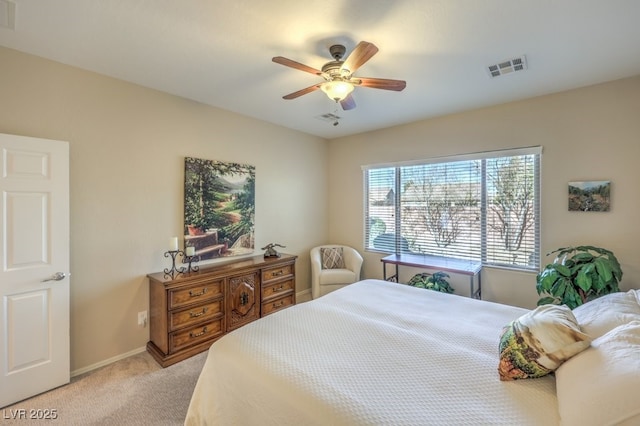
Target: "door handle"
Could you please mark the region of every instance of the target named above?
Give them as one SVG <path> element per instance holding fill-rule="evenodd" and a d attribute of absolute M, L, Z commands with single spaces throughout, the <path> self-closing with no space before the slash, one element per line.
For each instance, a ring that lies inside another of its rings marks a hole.
<path fill-rule="evenodd" d="M 56 273 L 45 279 L 40 282 L 56 281 L 60 281 L 63 280 L 66 276 L 66 274 L 62 272 L 56 272 Z"/>

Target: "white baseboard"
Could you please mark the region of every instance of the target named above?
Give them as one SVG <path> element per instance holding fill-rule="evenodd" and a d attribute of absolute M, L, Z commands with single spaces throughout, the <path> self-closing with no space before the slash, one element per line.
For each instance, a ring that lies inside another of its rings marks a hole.
<path fill-rule="evenodd" d="M 142 347 L 133 350 L 99 362 L 79 369 L 71 372 L 71 377 L 75 377 L 115 362 L 140 353 L 144 352 L 146 349 L 146 347 Z M 298 303 L 305 302 L 311 300 L 311 290 L 307 289 L 296 293 L 296 299 Z"/>
<path fill-rule="evenodd" d="M 310 301 L 312 298 L 311 293 L 311 289 L 307 289 L 296 293 L 296 302 L 298 303 Z"/>
<path fill-rule="evenodd" d="M 71 372 L 71 378 L 91 371 L 129 357 L 143 352 L 147 349 L 143 345 L 143 347 L 135 349 L 126 353 L 122 354 L 116 356 L 85 367 L 79 369 Z"/>

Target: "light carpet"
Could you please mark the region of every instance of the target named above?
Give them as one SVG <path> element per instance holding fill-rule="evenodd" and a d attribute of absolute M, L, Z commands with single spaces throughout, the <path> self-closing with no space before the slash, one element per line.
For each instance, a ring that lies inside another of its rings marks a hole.
<path fill-rule="evenodd" d="M 202 353 L 164 369 L 158 365 L 148 353 L 144 352 L 127 358 L 72 379 L 70 384 L 53 390 L 4 408 L 0 409 L 0 423 L 22 425 L 55 423 L 65 425 L 183 425 L 192 393 L 208 352 Z M 58 417 L 54 420 L 9 419 L 12 414 L 18 413 L 22 409 L 26 410 L 27 418 L 31 410 L 56 410 Z"/>

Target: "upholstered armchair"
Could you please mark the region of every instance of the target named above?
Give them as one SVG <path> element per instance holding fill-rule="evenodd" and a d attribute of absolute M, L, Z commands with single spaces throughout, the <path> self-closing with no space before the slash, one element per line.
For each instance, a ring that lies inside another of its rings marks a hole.
<path fill-rule="evenodd" d="M 312 283 L 312 297 L 315 299 L 342 287 L 360 280 L 360 275 L 363 259 L 359 252 L 351 247 L 342 245 L 324 245 L 313 248 L 310 252 Z"/>

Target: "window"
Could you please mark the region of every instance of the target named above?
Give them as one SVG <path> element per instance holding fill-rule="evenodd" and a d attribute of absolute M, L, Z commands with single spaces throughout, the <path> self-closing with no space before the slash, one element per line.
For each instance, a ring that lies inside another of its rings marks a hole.
<path fill-rule="evenodd" d="M 541 147 L 433 159 L 419 162 L 364 167 L 365 203 L 365 246 L 367 250 L 398 253 L 408 252 L 479 261 L 486 265 L 538 270 L 540 261 L 539 251 L 540 201 L 539 188 Z"/>

